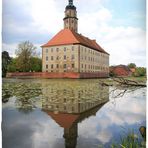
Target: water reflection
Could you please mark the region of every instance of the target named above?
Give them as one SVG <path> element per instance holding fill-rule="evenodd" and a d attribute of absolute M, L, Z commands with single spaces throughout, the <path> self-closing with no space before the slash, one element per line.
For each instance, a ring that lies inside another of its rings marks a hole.
<path fill-rule="evenodd" d="M 42 110 L 48 114 L 58 125 L 64 128 L 64 132 L 63 136 L 65 139 L 65 148 L 75 148 L 77 144 L 78 130 L 78 123 L 79 123 L 93 115 L 95 116 L 98 111 L 100 110 L 103 105 L 109 101 L 109 88 L 107 87 L 103 87 L 100 85 L 98 85 L 98 89 L 93 89 L 95 90 L 90 91 L 91 86 L 87 85 L 86 85 L 81 88 L 79 88 L 79 90 L 64 86 L 66 87 L 59 89 L 59 87 L 55 86 L 51 85 L 53 86 L 43 87 L 43 95 Z"/>
<path fill-rule="evenodd" d="M 127 129 L 139 129 L 140 125 L 145 125 L 145 97 L 146 89 L 139 89 L 132 93 L 129 89 L 123 97 L 120 96 L 114 100 L 113 97 L 118 95 L 120 92 L 124 91 L 124 88 L 115 90 L 114 95 L 109 94 L 114 88 L 103 87 L 99 85 L 100 81 L 96 79 L 90 80 L 19 80 L 10 79 L 3 83 L 3 116 L 2 128 L 3 132 L 3 148 L 27 148 L 25 147 L 34 148 L 76 148 L 97 148 L 101 143 L 106 148 L 110 147 L 113 140 L 120 140 L 121 126 Z"/>

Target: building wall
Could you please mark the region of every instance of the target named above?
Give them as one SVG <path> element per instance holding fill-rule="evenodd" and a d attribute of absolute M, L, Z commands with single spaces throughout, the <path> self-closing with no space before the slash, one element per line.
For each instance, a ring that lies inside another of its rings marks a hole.
<path fill-rule="evenodd" d="M 90 73 L 103 74 L 101 75 L 95 75 L 92 77 L 102 77 L 102 76 L 106 77 L 109 72 L 109 55 L 104 53 L 99 52 L 87 47 L 80 45 L 65 45 L 60 46 L 44 47 L 43 46 L 42 57 L 43 55 L 42 60 L 43 63 L 42 70 L 44 72 L 61 73 L 66 72 L 76 72 L 88 74 Z M 86 76 L 81 76 L 84 77 L 89 77 L 90 75 Z"/>
<path fill-rule="evenodd" d="M 73 9 L 67 9 L 65 12 L 64 24 L 64 28 L 66 29 L 75 30 L 73 31 L 78 32 L 78 22 L 77 15 L 77 11 Z"/>
<path fill-rule="evenodd" d="M 47 47 L 43 47 L 42 52 L 42 70 L 44 72 L 54 72 L 58 73 L 67 72 L 78 72 L 78 49 L 79 45 L 66 45 L 64 46 L 57 46 Z"/>
<path fill-rule="evenodd" d="M 96 51 L 90 48 L 80 45 L 80 72 L 82 73 L 97 72 L 109 73 L 109 55 L 104 53 L 102 53 L 98 51 Z"/>

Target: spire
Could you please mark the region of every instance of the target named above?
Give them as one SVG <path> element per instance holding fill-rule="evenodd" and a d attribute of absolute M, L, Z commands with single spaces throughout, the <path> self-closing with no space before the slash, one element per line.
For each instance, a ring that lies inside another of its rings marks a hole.
<path fill-rule="evenodd" d="M 69 0 L 69 5 L 72 6 L 73 6 L 73 0 Z"/>

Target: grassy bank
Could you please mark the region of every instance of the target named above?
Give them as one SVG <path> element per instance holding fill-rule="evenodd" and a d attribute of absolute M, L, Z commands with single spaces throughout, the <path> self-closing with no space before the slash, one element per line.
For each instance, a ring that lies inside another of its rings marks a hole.
<path fill-rule="evenodd" d="M 147 80 L 147 78 L 145 77 L 122 77 L 125 79 L 134 81 L 140 84 L 146 84 Z M 111 78 L 107 78 L 109 79 L 103 79 L 103 82 L 109 85 L 113 85 L 120 84 L 116 82 Z"/>

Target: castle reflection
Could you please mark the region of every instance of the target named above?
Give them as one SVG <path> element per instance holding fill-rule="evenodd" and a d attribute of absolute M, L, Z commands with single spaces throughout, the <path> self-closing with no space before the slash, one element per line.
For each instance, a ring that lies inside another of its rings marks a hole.
<path fill-rule="evenodd" d="M 109 101 L 109 87 L 104 87 L 97 85 L 97 88 L 93 89 L 93 84 L 88 84 L 80 87 L 74 86 L 70 86 L 58 87 L 58 85 L 52 85 L 44 86 L 42 92 L 43 90 L 42 110 L 45 112 L 60 126 L 64 128 L 64 133 L 63 137 L 65 138 L 65 148 L 75 148 L 77 144 L 78 130 L 78 123 L 94 115 L 94 117 L 99 110 L 100 110 L 103 105 Z"/>

